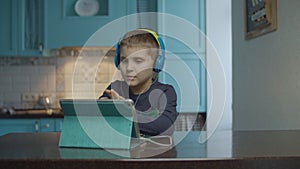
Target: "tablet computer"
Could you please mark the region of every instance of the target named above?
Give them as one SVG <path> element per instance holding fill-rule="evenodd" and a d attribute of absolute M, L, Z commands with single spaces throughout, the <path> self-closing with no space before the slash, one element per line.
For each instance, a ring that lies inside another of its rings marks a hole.
<path fill-rule="evenodd" d="M 64 117 L 63 126 L 59 142 L 59 147 L 70 147 L 93 148 L 129 149 L 133 148 L 144 142 L 140 138 L 140 131 L 137 123 L 136 112 L 132 100 L 106 100 L 84 99 L 61 99 L 60 104 Z"/>

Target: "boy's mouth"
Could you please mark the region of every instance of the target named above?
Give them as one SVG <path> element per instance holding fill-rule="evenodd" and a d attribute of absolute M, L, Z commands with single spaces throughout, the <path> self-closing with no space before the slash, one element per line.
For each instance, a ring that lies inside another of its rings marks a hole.
<path fill-rule="evenodd" d="M 127 81 L 131 81 L 135 79 L 135 76 L 126 76 Z"/>

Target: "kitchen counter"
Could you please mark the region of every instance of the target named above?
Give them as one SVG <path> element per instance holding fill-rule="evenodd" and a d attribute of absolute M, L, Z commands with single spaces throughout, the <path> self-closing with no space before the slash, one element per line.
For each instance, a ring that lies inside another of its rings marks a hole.
<path fill-rule="evenodd" d="M 15 110 L 13 114 L 0 114 L 0 119 L 7 118 L 5 119 L 23 118 L 64 118 L 63 113 L 60 109 L 56 108 L 57 109 L 51 109 L 51 111 L 48 111 L 44 109 L 19 109 Z"/>
<path fill-rule="evenodd" d="M 64 148 L 58 148 L 60 133 L 24 133 L 8 134 L 0 137 L 0 168 L 20 168 L 24 169 L 31 168 L 31 169 L 38 168 L 92 168 L 126 168 L 130 169 L 141 168 L 145 169 L 150 168 L 160 169 L 173 168 L 171 169 L 195 168 L 199 169 L 204 168 L 216 169 L 223 168 L 238 169 L 251 168 L 260 169 L 258 168 L 287 169 L 300 168 L 300 131 L 224 131 L 222 132 L 217 132 L 204 143 L 198 143 L 199 132 L 192 132 L 188 133 L 182 132 L 176 132 L 174 136 L 175 146 L 167 148 L 156 146 L 150 143 L 146 143 L 132 150 L 106 151 L 102 149 Z M 144 155 L 155 151 L 162 151 L 159 154 L 147 157 Z M 129 155 L 129 157 L 121 156 L 125 154 Z"/>

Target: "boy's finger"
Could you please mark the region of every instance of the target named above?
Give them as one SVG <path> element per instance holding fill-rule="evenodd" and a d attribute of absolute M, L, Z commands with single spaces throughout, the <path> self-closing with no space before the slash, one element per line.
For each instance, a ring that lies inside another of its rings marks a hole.
<path fill-rule="evenodd" d="M 109 100 L 109 98 L 107 97 L 104 97 L 100 98 L 100 100 Z"/>
<path fill-rule="evenodd" d="M 119 97 L 119 95 L 116 91 L 112 90 L 111 91 L 111 95 L 113 99 L 118 99 Z"/>
<path fill-rule="evenodd" d="M 111 94 L 113 99 L 116 99 L 125 100 L 125 98 L 119 95 L 116 91 L 112 90 L 111 89 Z"/>
<path fill-rule="evenodd" d="M 120 101 L 121 100 L 125 100 L 125 98 L 121 96 L 119 96 Z"/>
<path fill-rule="evenodd" d="M 110 98 L 112 98 L 112 94 L 111 90 L 105 90 L 105 92 L 108 96 L 109 95 Z"/>

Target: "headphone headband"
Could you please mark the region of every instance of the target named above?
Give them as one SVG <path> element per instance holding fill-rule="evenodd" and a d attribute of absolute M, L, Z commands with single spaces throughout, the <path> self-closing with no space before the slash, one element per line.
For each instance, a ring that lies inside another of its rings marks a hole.
<path fill-rule="evenodd" d="M 153 31 L 148 29 L 138 29 L 136 30 L 141 30 L 149 33 L 155 38 L 159 46 L 161 46 L 161 44 L 159 40 L 158 41 L 159 37 L 156 32 Z"/>

